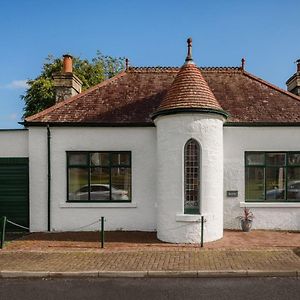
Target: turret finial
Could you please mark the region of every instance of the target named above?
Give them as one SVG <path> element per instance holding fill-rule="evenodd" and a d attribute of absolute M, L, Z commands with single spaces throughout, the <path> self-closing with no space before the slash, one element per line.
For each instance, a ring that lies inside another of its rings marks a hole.
<path fill-rule="evenodd" d="M 245 62 L 246 62 L 245 58 L 242 58 L 241 61 L 241 68 L 244 72 L 245 66 Z"/>
<path fill-rule="evenodd" d="M 187 39 L 188 49 L 188 51 L 187 56 L 185 61 L 188 62 L 193 61 L 192 56 L 192 39 L 191 37 Z"/>

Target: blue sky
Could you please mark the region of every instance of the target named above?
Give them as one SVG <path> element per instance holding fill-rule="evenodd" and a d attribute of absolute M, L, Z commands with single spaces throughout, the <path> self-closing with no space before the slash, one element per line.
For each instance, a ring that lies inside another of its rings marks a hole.
<path fill-rule="evenodd" d="M 19 128 L 17 122 L 21 120 L 23 105 L 19 95 L 24 94 L 27 79 L 37 77 L 45 58 L 49 53 L 59 57 L 66 52 L 91 59 L 99 49 L 105 55 L 128 57 L 133 66 L 179 66 L 183 63 L 186 53 L 186 40 L 190 35 L 193 39 L 193 57 L 198 66 L 238 66 L 242 57 L 246 57 L 246 70 L 285 89 L 285 82 L 295 71 L 294 61 L 300 57 L 300 29 L 299 22 L 300 0 L 294 0 L 248 0 L 207 1 L 197 0 L 166 1 L 146 0 L 109 1 L 91 0 L 86 1 L 72 0 L 0 0 L 0 128 Z"/>

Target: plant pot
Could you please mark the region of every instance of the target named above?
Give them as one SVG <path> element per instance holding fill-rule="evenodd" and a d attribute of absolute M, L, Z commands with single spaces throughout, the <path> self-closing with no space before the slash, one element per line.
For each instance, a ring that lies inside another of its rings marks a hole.
<path fill-rule="evenodd" d="M 252 225 L 252 220 L 241 220 L 241 226 L 243 231 L 246 232 L 250 232 Z"/>

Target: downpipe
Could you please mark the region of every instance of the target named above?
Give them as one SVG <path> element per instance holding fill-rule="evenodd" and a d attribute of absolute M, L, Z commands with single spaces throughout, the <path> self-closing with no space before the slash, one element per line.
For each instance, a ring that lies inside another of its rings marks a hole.
<path fill-rule="evenodd" d="M 51 157 L 50 153 L 51 147 L 51 136 L 50 127 L 48 123 L 47 125 L 47 160 L 48 178 L 47 199 L 47 210 L 48 208 L 47 215 L 48 213 L 47 220 L 47 229 L 50 233 L 51 229 Z"/>

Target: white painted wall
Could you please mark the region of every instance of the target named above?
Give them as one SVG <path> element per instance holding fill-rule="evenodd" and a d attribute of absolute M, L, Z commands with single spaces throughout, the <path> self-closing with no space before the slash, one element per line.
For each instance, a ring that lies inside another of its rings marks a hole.
<path fill-rule="evenodd" d="M 201 177 L 200 181 L 201 199 L 201 214 L 204 215 L 206 220 L 204 232 L 204 241 L 211 241 L 219 239 L 223 236 L 223 118 L 217 115 L 203 114 L 178 114 L 158 117 L 155 121 L 157 128 L 157 157 L 158 161 L 157 168 L 157 193 L 158 211 L 157 230 L 158 238 L 164 241 L 178 243 L 200 243 L 200 230 L 199 215 L 183 215 L 184 211 L 184 201 L 183 176 L 184 178 L 183 160 L 184 146 L 189 139 L 193 138 L 198 141 L 201 147 Z"/>
<path fill-rule="evenodd" d="M 105 128 L 87 127 L 81 128 L 57 127 L 51 129 L 51 171 L 52 175 L 51 186 L 51 230 L 58 231 L 73 230 L 97 220 L 102 216 L 106 217 L 105 230 L 135 230 L 154 231 L 156 227 L 156 210 L 154 206 L 156 185 L 156 145 L 155 128 Z M 132 151 L 132 203 L 109 204 L 99 203 L 86 204 L 66 203 L 67 191 L 67 184 L 66 151 Z M 29 140 L 30 158 L 30 177 L 31 231 L 37 231 L 47 230 L 47 143 L 46 128 L 32 128 L 30 130 Z M 99 229 L 99 225 L 95 225 L 81 230 L 94 230 Z"/>
<path fill-rule="evenodd" d="M 0 130 L 0 157 L 28 157 L 28 131 L 23 129 L 19 129 L 21 130 Z"/>
<path fill-rule="evenodd" d="M 94 127 L 78 128 L 57 127 L 51 129 L 51 158 L 52 164 L 51 215 L 52 230 L 72 230 L 106 216 L 106 230 L 155 230 L 157 225 L 159 238 L 165 241 L 176 242 L 200 242 L 200 225 L 197 221 L 199 217 L 186 218 L 183 214 L 183 150 L 186 142 L 190 137 L 198 140 L 202 148 L 201 198 L 202 202 L 201 212 L 206 218 L 204 237 L 205 241 L 214 240 L 222 237 L 223 221 L 223 198 L 224 200 L 224 227 L 235 229 L 240 228 L 237 217 L 242 211 L 241 205 L 244 201 L 244 151 L 300 151 L 300 127 L 251 127 L 222 127 L 222 120 L 209 115 L 204 116 L 187 114 L 159 117 L 156 121 L 158 128 L 98 128 Z M 80 204 L 66 203 L 67 186 L 66 177 L 66 151 L 73 150 L 132 151 L 132 204 Z M 30 178 L 30 231 L 47 231 L 47 135 L 46 128 L 30 127 L 30 131 L 0 132 L 0 156 L 7 157 L 16 156 L 29 156 Z M 254 228 L 273 229 L 300 230 L 300 207 L 287 207 L 252 207 L 255 217 Z M 239 190 L 238 198 L 226 198 L 226 190 Z M 223 129 L 224 131 L 224 193 L 223 188 Z M 96 230 L 96 225 L 83 230 Z M 159 143 L 156 150 L 156 138 Z M 158 178 L 157 187 L 156 192 L 156 178 Z"/>
<path fill-rule="evenodd" d="M 244 152 L 247 151 L 300 151 L 300 127 L 224 127 L 224 228 L 237 229 L 241 227 L 237 218 L 242 212 L 241 203 L 245 202 L 245 185 Z M 300 230 L 300 204 L 294 204 L 290 203 L 285 205 L 276 204 L 278 207 L 271 207 L 275 204 L 265 204 L 266 207 L 253 207 L 255 204 L 248 204 L 253 212 L 255 216 L 253 227 L 257 229 L 270 229 L 293 230 Z M 226 190 L 237 190 L 239 194 L 237 198 L 230 198 L 226 197 Z"/>
<path fill-rule="evenodd" d="M 29 130 L 28 144 L 29 146 L 29 190 L 30 224 L 30 232 L 39 231 L 46 231 L 47 229 L 47 160 L 47 132 L 46 127 L 31 127 Z"/>

